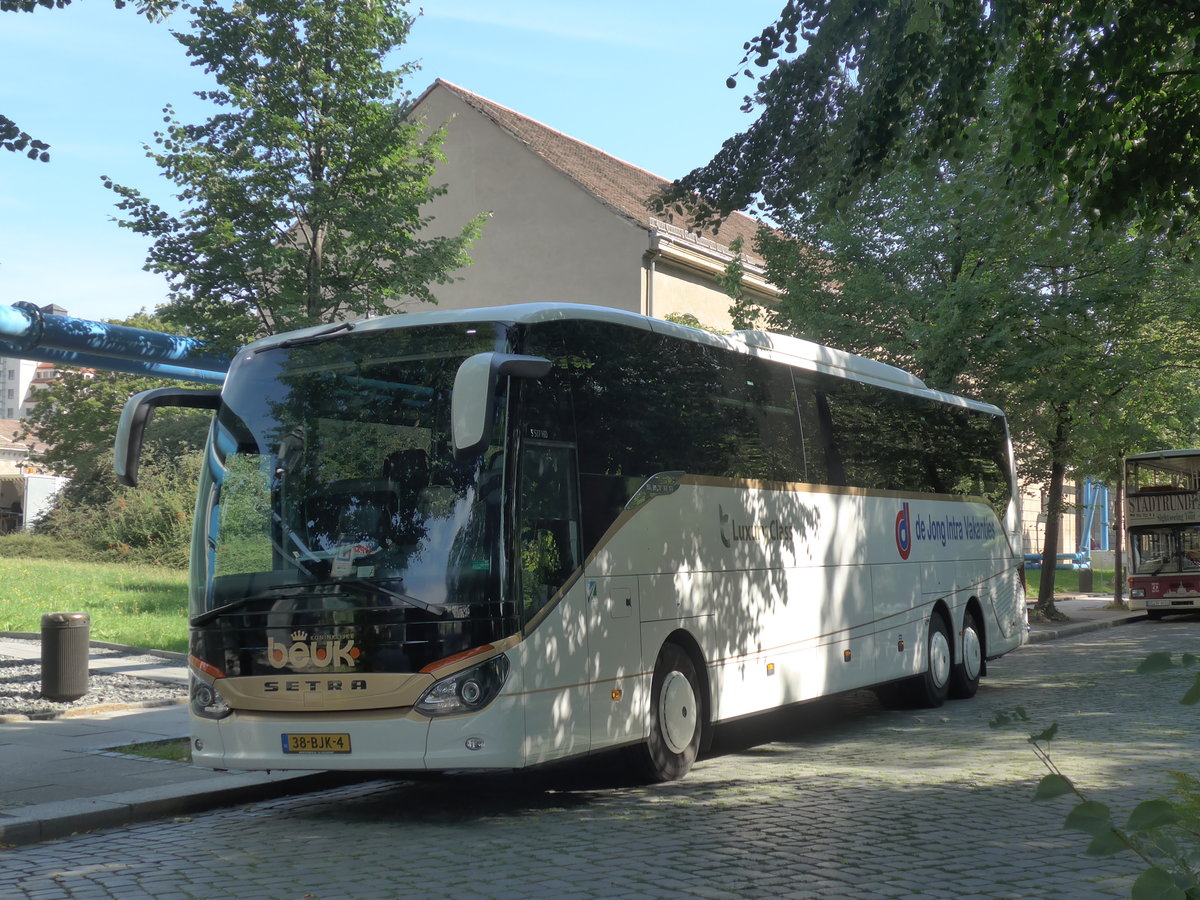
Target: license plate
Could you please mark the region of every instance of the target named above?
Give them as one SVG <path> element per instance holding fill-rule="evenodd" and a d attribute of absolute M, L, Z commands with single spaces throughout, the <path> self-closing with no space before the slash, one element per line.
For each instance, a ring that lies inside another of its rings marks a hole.
<path fill-rule="evenodd" d="M 351 753 L 350 735 L 346 733 L 285 733 L 281 735 L 282 751 L 286 753 L 320 754 L 327 753 Z"/>

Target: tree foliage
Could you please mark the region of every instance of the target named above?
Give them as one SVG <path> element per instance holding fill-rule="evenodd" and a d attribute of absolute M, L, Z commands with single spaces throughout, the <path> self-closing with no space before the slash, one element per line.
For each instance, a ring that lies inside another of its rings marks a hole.
<path fill-rule="evenodd" d="M 198 95 L 221 110 L 199 126 L 179 123 L 168 106 L 165 129 L 147 151 L 177 188 L 181 213 L 175 215 L 132 188 L 105 181 L 119 196 L 124 226 L 153 239 L 146 268 L 166 275 L 172 290 L 165 317 L 199 336 L 233 345 L 260 335 L 347 317 L 390 312 L 403 299 L 434 300 L 429 284 L 449 282 L 454 270 L 470 262 L 466 251 L 483 223 L 479 216 L 453 236 L 423 236 L 422 205 L 446 190 L 431 184 L 443 134 L 407 117 L 407 96 L 397 99 L 411 65 L 385 70 L 384 59 L 406 39 L 412 20 L 402 0 L 361 5 L 319 0 L 248 0 L 228 8 L 215 0 L 190 4 L 192 31 L 175 34 L 192 58 L 215 78 L 218 88 Z"/>
<path fill-rule="evenodd" d="M 1152 230 L 1184 232 L 1196 210 L 1200 188 L 1200 135 L 1193 126 L 1200 111 L 1200 6 L 1195 3 L 1147 3 L 1142 0 L 884 0 L 788 0 L 778 19 L 746 43 L 741 76 L 756 81 L 744 108 L 759 114 L 749 129 L 729 139 L 710 163 L 679 181 L 674 200 L 700 195 L 710 204 L 699 217 L 717 217 L 753 204 L 773 216 L 818 204 L 832 210 L 893 168 L 936 155 L 972 154 L 983 135 L 1003 133 L 1003 143 L 991 149 L 1019 179 L 1023 197 L 1074 205 L 1088 221 L 1109 224 L 1136 219 Z M 1000 108 L 989 102 L 989 90 L 998 80 L 1008 101 Z"/>
<path fill-rule="evenodd" d="M 157 412 L 144 447 L 145 489 L 142 493 L 119 485 L 113 472 L 112 455 L 119 414 L 126 400 L 137 391 L 164 386 L 161 379 L 117 373 L 63 370 L 52 384 L 38 394 L 38 403 L 23 422 L 24 435 L 31 434 L 47 447 L 39 459 L 52 471 L 72 478 L 62 492 L 60 505 L 38 526 L 56 535 L 59 539 L 89 546 L 101 553 L 131 553 L 142 561 L 175 563 L 186 554 L 186 534 L 194 498 L 196 468 L 211 416 L 188 410 L 166 408 Z M 141 313 L 115 324 L 160 331 L 167 330 L 160 319 Z M 168 534 L 178 538 L 173 546 L 165 546 Z M 182 508 L 187 513 L 182 521 L 176 514 Z"/>
<path fill-rule="evenodd" d="M 770 307 L 754 307 L 743 300 L 734 316 L 898 365 L 919 375 L 931 386 L 995 403 L 1007 412 L 1023 480 L 1043 485 L 1049 497 L 1039 607 L 1053 616 L 1053 577 L 1067 474 L 1113 476 L 1122 454 L 1196 436 L 1195 368 L 1200 346 L 1193 323 L 1200 309 L 1195 263 L 1171 252 L 1170 244 L 1152 235 L 1075 227 L 1055 209 L 1014 209 L 1002 203 L 1007 177 L 991 157 L 981 154 L 964 161 L 941 160 L 894 170 L 866 187 L 831 220 L 814 211 L 790 214 L 777 229 L 761 229 L 756 246 L 767 262 L 767 278 L 786 292 Z"/>
<path fill-rule="evenodd" d="M 30 159 L 46 162 L 50 159 L 49 144 L 33 137 L 22 129 L 10 118 L 0 114 L 0 147 L 13 152 L 23 152 Z M 71 0 L 0 0 L 0 12 L 21 12 L 30 13 L 40 9 L 60 9 L 70 5 Z M 176 0 L 140 0 L 134 5 L 137 12 L 152 21 L 160 19 L 177 6 Z M 126 7 L 126 0 L 114 0 L 115 7 L 119 9 Z"/>

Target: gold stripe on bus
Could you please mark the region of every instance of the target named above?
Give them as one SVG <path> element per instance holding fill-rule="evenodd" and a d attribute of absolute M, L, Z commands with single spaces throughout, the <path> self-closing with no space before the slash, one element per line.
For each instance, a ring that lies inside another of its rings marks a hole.
<path fill-rule="evenodd" d="M 431 675 L 402 673 L 282 674 L 277 675 L 228 677 L 220 681 L 220 692 L 234 710 L 282 711 L 298 712 L 332 710 L 359 710 L 404 707 L 411 707 L 434 680 Z"/>

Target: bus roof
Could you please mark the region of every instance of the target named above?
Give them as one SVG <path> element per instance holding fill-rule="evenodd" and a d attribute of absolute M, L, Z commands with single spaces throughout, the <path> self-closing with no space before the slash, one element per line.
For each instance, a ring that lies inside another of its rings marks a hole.
<path fill-rule="evenodd" d="M 1134 462 L 1169 471 L 1188 473 L 1200 472 L 1200 449 L 1174 449 L 1170 450 L 1161 450 L 1129 455 L 1125 458 L 1126 463 Z"/>
<path fill-rule="evenodd" d="M 354 321 L 354 331 L 381 330 L 448 323 L 492 321 L 527 324 L 563 320 L 601 321 L 673 336 L 677 338 L 774 359 L 795 366 L 920 394 L 942 401 L 1000 415 L 1001 411 L 994 406 L 932 389 L 916 376 L 895 366 L 803 339 L 759 330 L 744 330 L 725 335 L 613 308 L 565 302 L 533 302 L 503 306 L 437 310 L 398 314 Z M 326 324 L 263 338 L 250 344 L 247 349 L 267 349 L 285 341 L 317 335 L 330 329 L 332 325 Z"/>
<path fill-rule="evenodd" d="M 1181 457 L 1195 457 L 1200 458 L 1200 449 L 1173 449 L 1171 450 L 1160 450 L 1128 455 L 1125 459 L 1132 460 L 1140 460 L 1167 459 Z"/>

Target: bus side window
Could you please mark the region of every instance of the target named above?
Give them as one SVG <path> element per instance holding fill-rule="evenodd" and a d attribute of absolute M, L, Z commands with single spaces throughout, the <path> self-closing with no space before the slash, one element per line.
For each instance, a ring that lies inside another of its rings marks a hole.
<path fill-rule="evenodd" d="M 831 474 L 835 464 L 840 472 L 840 463 L 835 463 L 833 449 L 830 443 L 828 406 L 822 401 L 819 405 L 816 389 L 807 380 L 793 376 L 794 396 L 800 435 L 799 441 L 800 457 L 799 461 L 803 473 L 799 480 L 814 484 L 840 484 L 842 479 Z"/>

